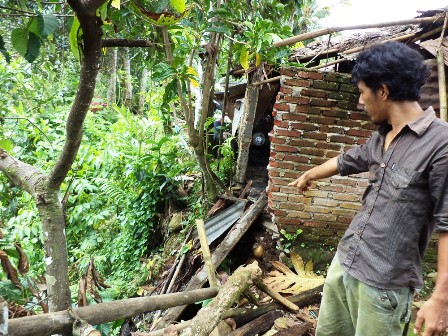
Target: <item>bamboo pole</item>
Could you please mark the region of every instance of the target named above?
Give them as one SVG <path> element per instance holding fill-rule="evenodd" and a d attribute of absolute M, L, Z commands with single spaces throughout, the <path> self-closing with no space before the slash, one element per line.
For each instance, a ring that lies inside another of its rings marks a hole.
<path fill-rule="evenodd" d="M 439 86 L 440 113 L 440 119 L 447 122 L 447 92 L 446 81 L 445 68 L 444 53 L 443 42 L 445 30 L 447 25 L 448 13 L 445 16 L 444 22 L 439 45 L 437 51 L 438 78 Z"/>
<path fill-rule="evenodd" d="M 202 252 L 209 283 L 210 287 L 214 288 L 218 287 L 215 271 L 215 269 L 212 262 L 211 255 L 207 239 L 204 223 L 203 219 L 196 219 L 196 224 L 199 238 Z"/>
<path fill-rule="evenodd" d="M 280 81 L 281 77 L 282 76 L 275 76 L 277 77 L 273 77 L 262 81 L 256 82 L 252 84 L 254 86 L 258 86 L 269 83 L 274 82 Z"/>
<path fill-rule="evenodd" d="M 405 20 L 394 21 L 382 23 L 359 25 L 350 26 L 342 27 L 334 27 L 326 28 L 294 36 L 274 43 L 273 46 L 278 47 L 289 45 L 302 41 L 325 35 L 331 34 L 337 32 L 349 30 L 377 28 L 393 26 L 412 24 L 427 23 L 433 23 L 437 21 L 443 17 L 440 14 L 435 16 L 426 18 L 417 18 Z"/>

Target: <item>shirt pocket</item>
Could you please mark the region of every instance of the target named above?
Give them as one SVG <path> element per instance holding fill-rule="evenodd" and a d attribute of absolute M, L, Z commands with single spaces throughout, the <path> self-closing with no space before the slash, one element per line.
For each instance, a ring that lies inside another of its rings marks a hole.
<path fill-rule="evenodd" d="M 405 202 L 418 201 L 421 194 L 421 189 L 425 188 L 425 182 L 423 178 L 421 172 L 415 171 L 397 166 L 395 166 L 391 173 L 390 181 L 392 186 L 391 199 L 395 201 Z"/>

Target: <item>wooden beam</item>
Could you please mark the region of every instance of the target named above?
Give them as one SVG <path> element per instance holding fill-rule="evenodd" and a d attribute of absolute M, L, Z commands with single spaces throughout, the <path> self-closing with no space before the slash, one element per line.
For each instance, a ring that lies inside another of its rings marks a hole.
<path fill-rule="evenodd" d="M 436 16 L 425 18 L 416 18 L 412 19 L 395 21 L 380 23 L 360 25 L 349 26 L 343 27 L 334 27 L 326 28 L 315 31 L 302 34 L 291 37 L 274 43 L 273 46 L 278 47 L 289 45 L 302 41 L 337 32 L 349 30 L 365 29 L 387 27 L 393 26 L 413 24 L 428 23 L 434 23 L 442 19 L 445 15 L 436 15 Z"/>

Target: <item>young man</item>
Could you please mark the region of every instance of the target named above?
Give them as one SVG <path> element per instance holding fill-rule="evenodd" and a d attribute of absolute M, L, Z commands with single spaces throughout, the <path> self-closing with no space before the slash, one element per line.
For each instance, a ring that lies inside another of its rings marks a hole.
<path fill-rule="evenodd" d="M 443 335 L 448 325 L 448 124 L 436 118 L 433 108 L 423 111 L 419 104 L 420 89 L 428 72 L 420 53 L 401 43 L 389 42 L 368 49 L 359 55 L 351 76 L 361 92 L 359 100 L 372 121 L 380 127 L 364 145 L 358 146 L 306 172 L 289 185 L 297 186 L 299 192 L 309 190 L 312 181 L 329 177 L 338 173 L 342 176 L 364 172 L 370 172 L 369 184 L 363 196 L 362 206 L 339 243 L 336 255 L 328 271 L 316 332 L 316 336 L 343 335 L 371 336 L 402 335 L 409 318 L 414 289 L 422 288 L 422 258 L 434 230 L 439 232 L 438 251 L 438 277 L 432 296 L 419 311 L 415 325 L 415 332 L 421 332 L 424 324 L 424 336 Z"/>

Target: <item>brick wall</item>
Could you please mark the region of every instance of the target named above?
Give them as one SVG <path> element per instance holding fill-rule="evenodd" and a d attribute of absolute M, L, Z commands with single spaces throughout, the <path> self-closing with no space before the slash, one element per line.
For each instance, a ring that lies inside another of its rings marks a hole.
<path fill-rule="evenodd" d="M 297 193 L 297 189 L 286 185 L 311 168 L 322 163 L 355 145 L 364 143 L 376 127 L 365 113 L 357 109 L 359 95 L 357 87 L 350 83 L 350 76 L 345 74 L 326 73 L 297 68 L 284 68 L 281 72 L 281 88 L 274 107 L 274 127 L 271 133 L 271 153 L 269 165 L 269 206 L 275 225 L 291 233 L 300 228 L 304 231 L 301 236 L 301 240 L 317 241 L 321 244 L 335 245 L 357 211 L 360 207 L 362 194 L 367 185 L 366 174 L 348 177 L 337 176 L 313 183 L 313 188 L 303 195 Z"/>

